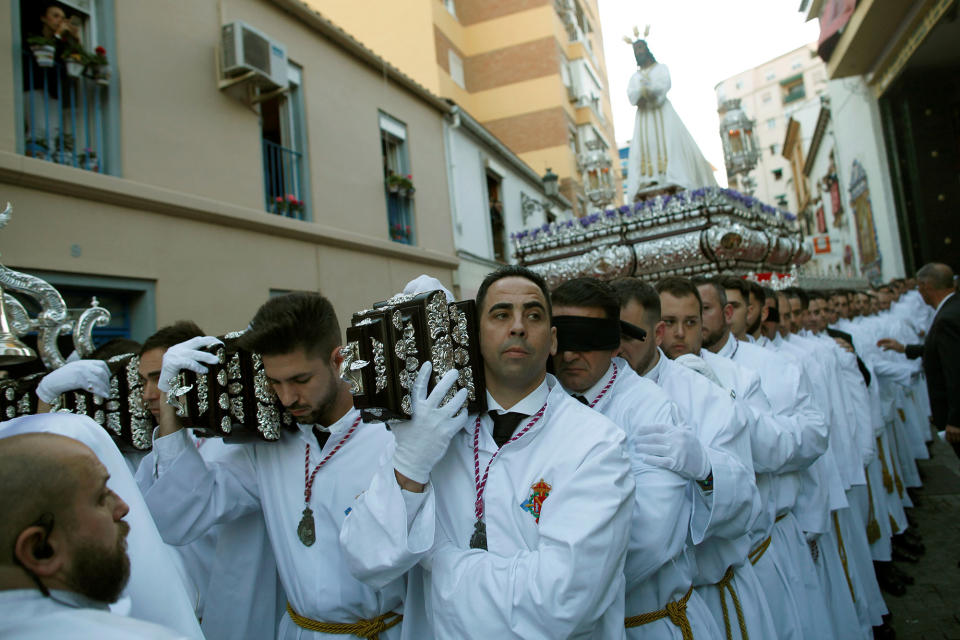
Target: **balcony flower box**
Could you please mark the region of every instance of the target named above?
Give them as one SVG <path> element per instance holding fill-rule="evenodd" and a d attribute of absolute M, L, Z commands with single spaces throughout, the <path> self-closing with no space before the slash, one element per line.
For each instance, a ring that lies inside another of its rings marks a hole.
<path fill-rule="evenodd" d="M 402 198 L 412 197 L 415 191 L 415 188 L 412 182 L 412 175 L 408 175 L 404 176 L 395 174 L 390 174 L 386 180 L 386 186 L 389 192 L 398 194 Z"/>
<path fill-rule="evenodd" d="M 56 50 L 55 43 L 52 39 L 38 36 L 35 36 L 28 39 L 28 44 L 35 58 L 37 65 L 42 68 L 49 68 L 54 66 L 54 59 Z"/>
<path fill-rule="evenodd" d="M 89 55 L 87 62 L 88 66 L 88 72 L 95 80 L 98 85 L 103 86 L 109 86 L 111 74 L 111 69 L 106 55 L 106 51 L 104 47 L 98 45 L 92 55 Z"/>

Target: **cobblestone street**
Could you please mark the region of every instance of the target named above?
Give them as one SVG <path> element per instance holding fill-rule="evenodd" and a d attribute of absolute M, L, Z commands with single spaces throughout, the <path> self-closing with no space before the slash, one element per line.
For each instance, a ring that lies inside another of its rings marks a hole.
<path fill-rule="evenodd" d="M 917 532 L 922 536 L 926 551 L 917 564 L 898 562 L 898 566 L 915 578 L 915 584 L 908 587 L 905 595 L 896 597 L 885 594 L 887 604 L 892 614 L 897 640 L 960 640 L 960 512 L 960 461 L 950 447 L 937 438 L 932 450 L 932 458 L 919 464 L 924 480 L 924 488 L 919 492 L 920 504 L 910 512 L 917 524 Z"/>

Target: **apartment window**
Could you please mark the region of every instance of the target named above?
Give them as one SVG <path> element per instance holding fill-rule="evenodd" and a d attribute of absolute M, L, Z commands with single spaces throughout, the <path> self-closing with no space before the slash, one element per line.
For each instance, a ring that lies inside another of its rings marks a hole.
<path fill-rule="evenodd" d="M 775 144 L 771 144 L 769 148 L 770 152 L 770 154 L 774 156 L 778 154 L 780 150 L 780 145 L 776 143 Z"/>
<path fill-rule="evenodd" d="M 735 88 L 740 91 L 743 87 L 743 81 L 741 80 L 737 80 L 735 84 Z"/>
<path fill-rule="evenodd" d="M 405 124 L 382 112 L 379 116 L 383 170 L 387 207 L 387 219 L 389 236 L 393 241 L 405 244 L 415 244 L 415 231 L 413 223 L 413 193 L 407 185 L 412 182 L 407 143 L 407 130 Z"/>
<path fill-rule="evenodd" d="M 776 125 L 776 119 L 774 118 L 769 118 L 767 121 L 767 125 L 768 129 L 775 129 Z"/>
<path fill-rule="evenodd" d="M 494 259 L 501 262 L 507 262 L 509 257 L 506 234 L 502 182 L 502 177 L 489 169 L 485 172 L 487 197 L 489 208 L 489 215 L 493 254 Z"/>
<path fill-rule="evenodd" d="M 118 128 L 114 126 L 120 114 L 114 93 L 116 69 L 110 11 L 112 4 L 96 0 L 88 0 L 59 4 L 21 0 L 12 4 L 11 13 L 15 25 L 18 20 L 21 28 L 14 34 L 14 48 L 20 52 L 15 60 L 12 87 L 17 101 L 15 109 L 19 123 L 16 131 L 18 148 L 24 155 L 89 171 L 119 175 Z M 61 35 L 54 39 L 55 29 Z M 86 62 L 95 55 L 95 62 Z"/>
<path fill-rule="evenodd" d="M 782 100 L 784 105 L 800 100 L 806 97 L 802 73 L 796 75 L 781 81 Z"/>
<path fill-rule="evenodd" d="M 803 63 L 802 59 L 796 59 L 792 62 L 791 66 L 791 70 L 798 70 L 802 69 L 803 65 Z"/>
<path fill-rule="evenodd" d="M 465 89 L 465 83 L 463 62 L 459 55 L 452 49 L 448 49 L 448 64 L 451 77 L 458 86 Z"/>
<path fill-rule="evenodd" d="M 774 71 L 770 71 L 766 73 L 765 80 L 767 81 L 771 81 L 775 79 L 776 78 L 776 74 Z"/>
<path fill-rule="evenodd" d="M 449 13 L 455 18 L 457 17 L 455 2 L 455 0 L 443 0 L 444 6 Z"/>
<path fill-rule="evenodd" d="M 779 207 L 787 207 L 788 203 L 786 194 L 780 194 L 775 196 L 776 202 Z"/>
<path fill-rule="evenodd" d="M 287 217 L 303 220 L 310 220 L 309 190 L 306 186 L 308 173 L 305 154 L 306 144 L 304 113 L 301 86 L 302 78 L 301 67 L 289 62 L 287 91 L 260 103 L 262 149 L 264 172 L 265 207 L 268 212 Z"/>
<path fill-rule="evenodd" d="M 783 169 L 781 168 L 777 168 L 772 171 L 773 176 L 775 180 L 780 181 L 783 177 Z"/>
<path fill-rule="evenodd" d="M 772 99 L 770 92 L 765 92 L 762 96 L 762 101 L 764 104 L 769 103 Z"/>

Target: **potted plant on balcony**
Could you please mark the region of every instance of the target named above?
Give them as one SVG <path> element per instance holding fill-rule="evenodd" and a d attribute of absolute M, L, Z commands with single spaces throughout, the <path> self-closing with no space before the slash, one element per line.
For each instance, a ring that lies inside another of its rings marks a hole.
<path fill-rule="evenodd" d="M 44 68 L 48 68 L 53 66 L 56 47 L 56 43 L 54 39 L 42 36 L 30 36 L 27 41 L 28 45 L 33 53 L 38 66 Z"/>
<path fill-rule="evenodd" d="M 89 60 L 89 54 L 83 50 L 79 43 L 74 41 L 70 41 L 63 53 L 62 58 L 64 61 L 67 75 L 73 78 L 78 78 L 83 72 Z"/>
<path fill-rule="evenodd" d="M 111 74 L 111 69 L 106 54 L 106 49 L 101 46 L 97 46 L 92 54 L 88 54 L 87 63 L 88 73 L 94 78 L 98 85 L 105 86 L 109 85 Z"/>
<path fill-rule="evenodd" d="M 386 186 L 387 190 L 391 193 L 396 193 L 400 190 L 403 178 L 399 175 L 391 173 L 386 177 Z"/>
<path fill-rule="evenodd" d="M 277 196 L 274 201 L 274 212 L 281 215 L 299 218 L 304 210 L 304 201 L 297 199 L 292 193 L 285 196 Z"/>
<path fill-rule="evenodd" d="M 49 148 L 47 140 L 44 138 L 29 137 L 25 143 L 25 156 L 32 157 L 39 159 L 46 159 Z"/>
<path fill-rule="evenodd" d="M 411 244 L 411 230 L 409 225 L 403 225 L 399 223 L 396 223 L 390 226 L 390 235 L 392 240 L 408 244 Z"/>
<path fill-rule="evenodd" d="M 82 153 L 78 155 L 79 166 L 87 171 L 99 172 L 99 165 L 96 151 L 90 148 L 84 148 Z"/>

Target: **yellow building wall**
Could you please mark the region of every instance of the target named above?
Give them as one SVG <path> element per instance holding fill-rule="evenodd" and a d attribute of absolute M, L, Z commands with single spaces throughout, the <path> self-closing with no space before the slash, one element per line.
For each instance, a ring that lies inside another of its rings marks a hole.
<path fill-rule="evenodd" d="M 404 0 L 400 2 L 390 2 L 382 0 L 303 0 L 306 4 L 320 13 L 393 65 L 434 93 L 439 92 L 433 28 L 433 5 L 440 3 L 436 0 Z"/>

